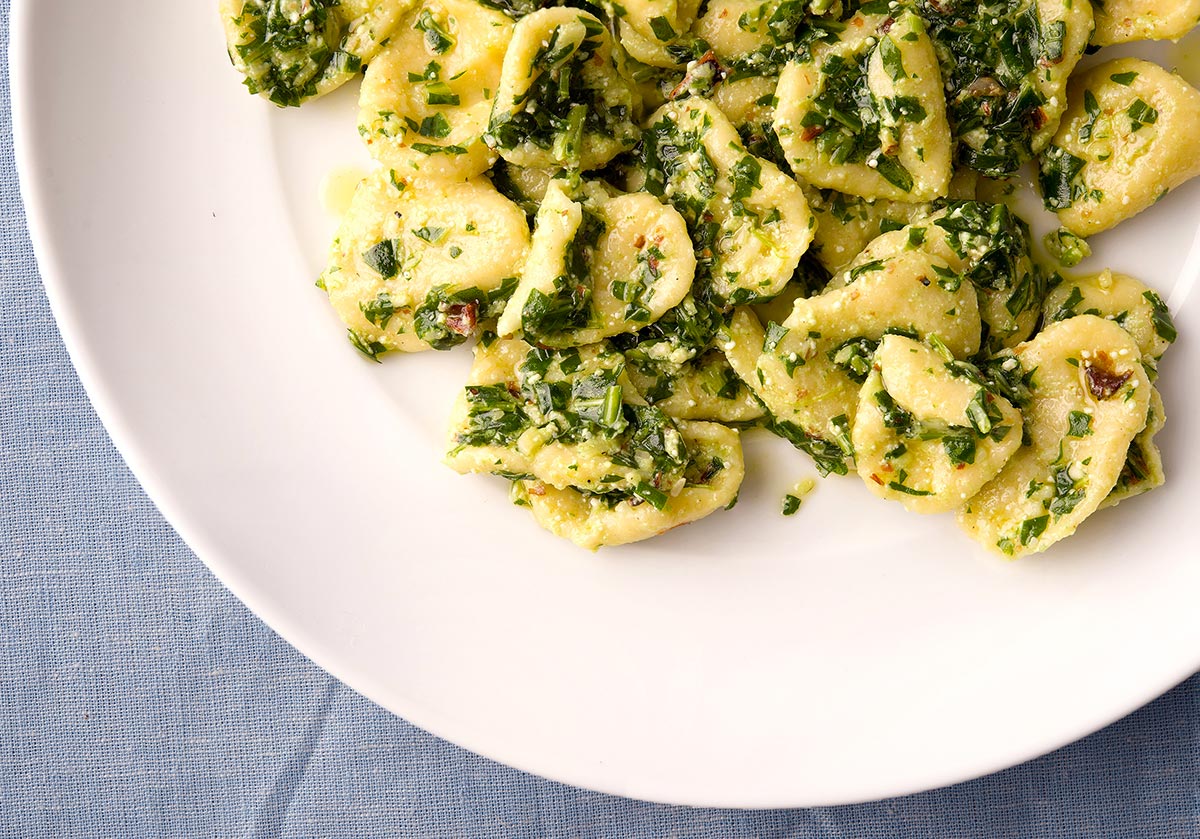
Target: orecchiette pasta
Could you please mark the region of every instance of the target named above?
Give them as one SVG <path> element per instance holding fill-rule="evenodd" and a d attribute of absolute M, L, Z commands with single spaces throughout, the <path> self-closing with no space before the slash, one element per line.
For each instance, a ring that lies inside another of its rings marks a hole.
<path fill-rule="evenodd" d="M 567 7 L 543 9 L 518 21 L 503 62 L 499 87 L 492 110 L 488 139 L 508 162 L 525 167 L 574 167 L 586 170 L 598 168 L 637 143 L 637 130 L 632 121 L 636 102 L 634 89 L 618 70 L 614 57 L 612 37 L 602 22 L 589 13 Z"/>
<path fill-rule="evenodd" d="M 1116 506 L 1126 500 L 1146 493 L 1163 485 L 1166 479 L 1161 453 L 1154 441 L 1155 436 L 1165 427 L 1166 417 L 1162 398 L 1157 389 L 1152 391 L 1146 426 L 1130 444 L 1121 473 L 1114 488 L 1100 505 L 1100 509 Z"/>
<path fill-rule="evenodd" d="M 513 32 L 513 23 L 502 13 L 479 6 L 474 0 L 427 0 L 408 15 L 385 49 L 369 64 L 360 95 L 359 133 L 375 159 L 407 176 L 465 180 L 485 173 L 496 160 L 496 152 L 484 143 L 505 50 Z"/>
<path fill-rule="evenodd" d="M 1071 79 L 1069 90 L 1069 106 L 1053 143 L 1041 157 L 1041 188 L 1047 208 L 1056 211 L 1063 227 L 1084 238 L 1108 229 L 1152 206 L 1168 192 L 1200 174 L 1200 157 L 1195 152 L 1195 140 L 1200 134 L 1200 92 L 1173 74 L 1150 62 L 1129 58 L 1103 63 Z"/>
<path fill-rule="evenodd" d="M 739 432 L 713 423 L 681 422 L 677 425 L 689 453 L 688 465 L 681 478 L 668 490 L 656 495 L 600 495 L 529 480 L 518 481 L 513 487 L 517 503 L 529 507 L 540 526 L 589 550 L 641 541 L 705 517 L 732 504 L 736 499 L 745 472 Z"/>
<path fill-rule="evenodd" d="M 885 233 L 905 226 L 935 212 L 933 204 L 897 202 L 884 199 L 870 200 L 827 189 L 821 190 L 810 187 L 805 189 L 805 194 L 817 222 L 811 253 L 832 273 L 839 273 L 855 259 L 872 240 Z M 976 197 L 977 174 L 964 169 L 955 174 L 948 189 L 948 198 L 957 201 L 973 201 Z"/>
<path fill-rule="evenodd" d="M 973 285 L 978 290 L 980 315 L 986 328 L 986 348 L 992 351 L 1014 346 L 1033 335 L 1047 290 L 1047 278 L 1032 257 L 1029 226 L 1005 205 L 976 202 L 950 202 L 940 211 L 905 228 L 898 236 L 946 261 L 951 270 Z M 878 245 L 871 243 L 863 253 L 872 253 Z"/>
<path fill-rule="evenodd" d="M 888 15 L 856 16 L 848 22 L 837 43 L 814 45 L 810 59 L 788 65 L 780 75 L 774 129 L 791 168 L 811 185 L 860 196 L 916 203 L 946 196 L 952 172 L 952 151 L 938 60 L 920 17 L 908 11 L 893 17 Z"/>
<path fill-rule="evenodd" d="M 1146 40 L 1178 40 L 1195 28 L 1200 20 L 1200 0 L 1103 0 L 1095 3 L 1095 31 L 1092 37 L 1092 45 L 1103 46 Z"/>
<path fill-rule="evenodd" d="M 593 189 L 591 197 L 573 202 L 560 181 L 551 182 L 536 219 L 530 254 L 516 290 L 497 323 L 500 335 L 522 334 L 526 339 L 547 346 L 581 346 L 651 324 L 684 299 L 692 284 L 696 263 L 686 225 L 678 213 L 646 193 L 609 196 L 601 189 Z"/>
<path fill-rule="evenodd" d="M 661 68 L 677 68 L 685 59 L 684 54 L 671 40 L 661 41 L 653 36 L 645 36 L 626 20 L 622 19 L 617 22 L 617 30 L 621 47 L 626 54 L 634 60 L 650 67 Z"/>
<path fill-rule="evenodd" d="M 690 295 L 657 322 L 633 335 L 618 336 L 615 340 L 625 353 L 631 378 L 647 401 L 662 408 L 672 416 L 684 419 L 740 423 L 752 421 L 764 416 L 761 405 L 731 368 L 716 344 L 717 335 L 724 321 L 722 314 L 711 304 Z"/>
<path fill-rule="evenodd" d="M 754 422 L 763 418 L 765 413 L 761 404 L 729 364 L 724 354 L 716 347 L 681 363 L 653 357 L 650 352 L 664 344 L 655 344 L 627 352 L 630 378 L 647 399 L 673 417 L 685 420 L 701 420 L 738 424 Z"/>
<path fill-rule="evenodd" d="M 455 346 L 473 335 L 479 322 L 496 315 L 513 287 L 530 245 L 525 214 L 482 179 L 447 185 L 410 185 L 391 170 L 380 170 L 359 185 L 330 250 L 329 263 L 320 280 L 335 309 L 347 325 L 352 344 L 372 359 L 392 350 L 410 352 Z"/>
<path fill-rule="evenodd" d="M 960 507 L 998 473 L 1022 443 L 1022 416 L 1007 399 L 994 392 L 974 368 L 907 337 L 887 334 L 876 351 L 871 369 L 861 389 L 851 437 L 859 475 L 875 495 L 900 502 L 910 511 L 925 513 L 949 512 Z"/>
<path fill-rule="evenodd" d="M 689 31 L 695 21 L 700 5 L 699 0 L 624 0 L 618 13 L 619 18 L 643 37 L 665 44 L 670 44 Z"/>
<path fill-rule="evenodd" d="M 1012 558 L 1043 551 L 1074 532 L 1110 495 L 1123 471 L 1129 446 L 1147 424 L 1152 389 L 1135 341 L 1115 323 L 1092 315 L 1081 315 L 1052 325 L 1027 344 L 1018 347 L 1014 356 L 1029 374 L 1033 395 L 1024 410 L 1027 445 L 1020 448 L 1001 472 L 961 509 L 958 520 L 969 535 L 985 546 Z"/>
<path fill-rule="evenodd" d="M 447 463 L 458 472 L 482 472 L 536 480 L 558 488 L 574 488 L 594 493 L 625 493 L 657 498 L 656 492 L 669 491 L 682 479 L 689 462 L 687 446 L 674 421 L 657 408 L 647 405 L 627 378 L 624 356 L 606 343 L 562 350 L 540 350 L 518 339 L 499 339 L 476 348 L 474 367 L 452 413 Z"/>
<path fill-rule="evenodd" d="M 880 340 L 890 332 L 925 338 L 936 335 L 957 357 L 967 357 L 979 349 L 980 323 L 975 290 L 965 283 L 939 283 L 940 271 L 949 274 L 945 262 L 920 249 L 902 250 L 886 258 L 861 262 L 849 269 L 849 285 L 833 288 L 816 297 L 798 299 L 790 316 L 781 324 L 769 323 L 764 331 L 749 314 L 735 315 L 724 349 L 733 367 L 763 402 L 779 426 L 799 446 L 824 452 L 824 468 L 844 473 L 846 460 L 853 455 L 850 440 L 860 386 L 871 370 L 873 354 Z"/>
<path fill-rule="evenodd" d="M 1177 337 L 1177 332 L 1170 312 L 1162 298 L 1154 291 L 1133 277 L 1104 270 L 1101 274 L 1083 276 L 1064 280 L 1046 298 L 1043 316 L 1047 324 L 1069 319 L 1081 314 L 1090 314 L 1114 321 L 1133 337 L 1142 356 L 1142 361 L 1152 376 L 1156 375 L 1158 362 Z"/>
<path fill-rule="evenodd" d="M 298 106 L 305 101 L 328 93 L 357 76 L 375 56 L 416 0 L 218 0 L 230 57 L 235 67 L 243 74 L 247 88 L 280 106 Z"/>
<path fill-rule="evenodd" d="M 1093 27 L 1092 3 L 1073 0 L 1022 0 L 1000 4 L 945 3 L 940 0 L 919 0 L 918 6 L 934 40 L 945 75 L 948 114 L 953 132 L 959 141 L 958 158 L 963 165 L 996 178 L 1013 176 L 1024 162 L 1042 150 L 1054 135 L 1066 105 L 1065 89 L 1069 77 L 1086 49 Z"/>
<path fill-rule="evenodd" d="M 762 427 L 809 455 L 822 474 L 857 472 L 871 492 L 922 514 L 954 511 L 969 536 L 1010 558 L 1040 552 L 1073 532 L 1088 515 L 1163 484 L 1163 460 L 1155 441 L 1166 414 L 1154 382 L 1177 329 L 1163 297 L 1138 279 L 1098 269 L 1065 278 L 1043 265 L 1014 199 L 1023 165 L 1036 159 L 1044 202 L 1061 223 L 1041 241 L 1063 270 L 1093 256 L 1087 238 L 1134 215 L 1200 172 L 1200 92 L 1156 64 L 1125 57 L 1073 73 L 1087 46 L 1181 37 L 1200 20 L 1200 0 L 1049 0 L 866 2 L 843 0 L 628 0 L 604 4 L 542 0 L 219 0 L 231 57 L 251 90 L 282 106 L 298 105 L 362 74 L 358 132 L 378 167 L 359 185 L 341 222 L 320 281 L 357 350 L 376 362 L 385 352 L 447 349 L 476 338 L 474 365 L 452 411 L 446 461 L 456 471 L 501 477 L 541 526 L 588 549 L 637 542 L 733 505 L 744 477 L 740 428 Z M 799 509 L 799 494 L 786 496 L 785 516 Z"/>
<path fill-rule="evenodd" d="M 689 225 L 698 259 L 697 279 L 707 285 L 716 296 L 734 305 L 772 297 L 784 288 L 810 243 L 814 222 L 800 187 L 771 163 L 755 157 L 745 149 L 729 120 L 708 100 L 690 98 L 664 106 L 649 119 L 638 160 L 637 177 L 629 186 L 642 187 L 676 207 Z"/>

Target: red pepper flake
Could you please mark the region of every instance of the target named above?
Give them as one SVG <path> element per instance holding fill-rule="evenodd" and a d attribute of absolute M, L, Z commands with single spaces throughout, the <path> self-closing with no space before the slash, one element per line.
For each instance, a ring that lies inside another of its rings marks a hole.
<path fill-rule="evenodd" d="M 885 482 L 877 475 L 873 473 L 871 475 L 871 479 L 879 485 L 883 486 Z"/>
<path fill-rule="evenodd" d="M 675 100 L 688 91 L 693 83 L 696 72 L 705 65 L 712 65 L 712 81 L 714 86 L 722 81 L 728 73 L 720 64 L 713 51 L 709 50 L 697 60 L 694 66 L 686 72 L 683 78 L 668 95 L 668 99 Z"/>
<path fill-rule="evenodd" d="M 811 141 L 825 132 L 824 127 L 818 126 L 809 126 L 804 129 L 801 134 L 801 139 L 806 142 Z"/>
<path fill-rule="evenodd" d="M 478 322 L 478 305 L 474 302 L 451 304 L 446 310 L 446 328 L 459 336 L 468 336 L 473 332 Z"/>
<path fill-rule="evenodd" d="M 634 247 L 640 250 L 645 244 L 646 240 L 644 236 L 639 234 L 634 242 Z"/>
<path fill-rule="evenodd" d="M 1118 393 L 1134 374 L 1132 370 L 1121 373 L 1116 372 L 1108 355 L 1104 353 L 1098 353 L 1094 361 L 1088 363 L 1084 371 L 1089 390 L 1096 399 L 1101 401 L 1109 399 Z"/>

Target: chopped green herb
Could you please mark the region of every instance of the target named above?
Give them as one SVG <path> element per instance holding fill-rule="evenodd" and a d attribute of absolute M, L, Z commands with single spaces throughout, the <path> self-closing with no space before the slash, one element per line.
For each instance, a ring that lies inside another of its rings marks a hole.
<path fill-rule="evenodd" d="M 1082 438 L 1093 434 L 1092 426 L 1093 418 L 1091 415 L 1080 411 L 1070 411 L 1068 418 L 1069 424 L 1068 437 Z"/>
<path fill-rule="evenodd" d="M 383 240 L 372 247 L 362 254 L 363 261 L 374 271 L 386 279 L 394 278 L 398 271 L 397 248 L 395 243 L 391 240 Z"/>
<path fill-rule="evenodd" d="M 795 515 L 801 507 L 802 499 L 792 494 L 786 494 L 783 499 L 782 508 L 782 516 L 789 517 Z"/>
<path fill-rule="evenodd" d="M 1159 115 L 1158 111 L 1143 100 L 1139 98 L 1127 109 L 1127 114 L 1131 122 L 1131 131 L 1136 132 L 1145 126 L 1153 124 L 1157 122 Z"/>
<path fill-rule="evenodd" d="M 449 228 L 426 226 L 421 228 L 412 230 L 413 235 L 417 238 L 430 244 L 439 244 L 446 236 Z"/>
<path fill-rule="evenodd" d="M 387 347 L 380 342 L 368 339 L 352 329 L 348 331 L 348 337 L 352 345 L 362 354 L 373 361 L 381 364 L 379 356 L 387 351 Z"/>
<path fill-rule="evenodd" d="M 421 11 L 414 25 L 415 29 L 424 33 L 425 46 L 432 52 L 440 54 L 448 52 L 455 45 L 455 39 L 434 18 L 428 8 Z"/>
<path fill-rule="evenodd" d="M 914 489 L 906 485 L 908 474 L 905 469 L 900 469 L 897 474 L 897 478 L 889 482 L 888 489 L 912 496 L 921 497 L 932 496 L 934 493 L 930 491 Z"/>
<path fill-rule="evenodd" d="M 1177 331 L 1170 312 L 1166 304 L 1156 292 L 1149 290 L 1142 295 L 1152 306 L 1152 319 L 1156 333 L 1161 338 L 1169 343 L 1174 343 L 1177 339 Z"/>
<path fill-rule="evenodd" d="M 650 19 L 649 24 L 654 35 L 659 41 L 666 42 L 670 41 L 676 38 L 677 34 L 666 17 L 661 16 L 657 16 Z"/>
<path fill-rule="evenodd" d="M 1044 239 L 1044 244 L 1051 255 L 1058 263 L 1067 268 L 1074 267 L 1091 255 L 1091 249 L 1087 241 L 1062 227 L 1058 230 L 1047 234 Z"/>
<path fill-rule="evenodd" d="M 1026 546 L 1043 534 L 1049 525 L 1049 515 L 1043 515 L 1038 517 L 1025 520 L 1020 527 L 1019 537 L 1021 546 Z"/>

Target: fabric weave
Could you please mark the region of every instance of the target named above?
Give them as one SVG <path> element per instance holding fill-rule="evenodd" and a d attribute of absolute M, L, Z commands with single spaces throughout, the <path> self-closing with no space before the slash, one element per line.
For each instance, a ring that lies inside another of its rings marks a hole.
<path fill-rule="evenodd" d="M 442 742 L 373 705 L 308 662 L 225 591 L 160 516 L 116 453 L 76 378 L 46 302 L 25 228 L 13 160 L 7 72 L 0 79 L 0 613 L 0 835 L 16 837 L 134 836 L 705 837 L 1190 837 L 1200 836 L 1200 676 L 1101 733 L 1039 760 L 981 780 L 898 800 L 851 807 L 765 812 L 676 808 L 620 799 L 531 777 Z M 0 41 L 7 47 L 9 0 L 0 0 Z"/>

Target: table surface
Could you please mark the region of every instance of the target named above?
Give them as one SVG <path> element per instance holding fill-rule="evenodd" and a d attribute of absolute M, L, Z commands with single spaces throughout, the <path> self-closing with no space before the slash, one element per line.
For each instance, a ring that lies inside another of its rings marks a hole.
<path fill-rule="evenodd" d="M 0 563 L 0 834 L 7 836 L 651 836 L 948 837 L 1125 836 L 1194 837 L 1200 834 L 1200 675 L 1103 732 L 1031 763 L 955 787 L 873 804 L 812 810 L 744 811 L 677 808 L 627 800 L 564 786 L 505 767 L 437 739 L 379 708 L 320 670 L 270 630 L 222 587 L 157 512 L 115 450 L 72 369 L 48 307 L 27 235 L 13 161 L 7 70 L 0 78 Z M 0 0 L 0 66 L 7 67 L 8 0 Z"/>

